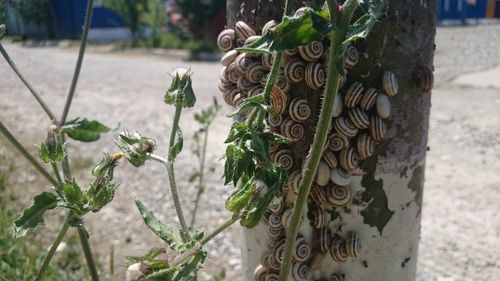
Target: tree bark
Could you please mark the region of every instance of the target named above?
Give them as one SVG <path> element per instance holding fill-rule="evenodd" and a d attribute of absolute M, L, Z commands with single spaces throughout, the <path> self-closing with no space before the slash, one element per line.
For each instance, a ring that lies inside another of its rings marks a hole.
<path fill-rule="evenodd" d="M 358 81 L 381 89 L 383 72 L 391 69 L 399 80 L 399 93 L 390 99 L 392 104 L 392 112 L 386 123 L 387 131 L 384 139 L 376 145 L 375 153 L 361 163 L 359 168 L 354 171 L 351 186 L 354 197 L 351 206 L 341 211 L 332 228 L 336 227 L 343 235 L 353 230 L 359 234 L 362 247 L 358 258 L 350 259 L 343 263 L 335 263 L 327 252 L 321 263 L 311 268 L 311 276 L 313 280 L 328 279 L 333 272 L 345 273 L 346 280 L 406 281 L 415 279 L 420 229 L 424 173 L 430 106 L 430 93 L 423 93 L 416 78 L 417 68 L 422 65 L 432 68 L 434 49 L 435 25 L 435 0 L 410 1 L 406 0 L 390 0 L 387 15 L 381 18 L 367 39 L 357 43 L 356 46 L 361 53 L 359 63 L 349 72 L 346 85 Z M 227 12 L 228 28 L 233 28 L 236 20 L 243 20 L 259 31 L 265 23 L 272 19 L 281 20 L 284 0 L 234 0 L 227 2 Z M 267 247 L 267 227 L 262 224 L 253 229 L 244 231 L 242 249 L 242 280 L 254 280 L 254 270 L 259 263 L 261 254 Z M 312 138 L 307 138 L 293 149 L 296 157 L 305 157 Z M 311 244 L 313 239 L 312 230 L 306 219 L 302 225 L 300 232 Z M 313 114 L 317 115 L 320 102 L 319 94 L 311 100 Z M 315 131 L 309 128 L 305 135 L 311 135 Z M 305 90 L 299 86 L 294 91 L 301 91 Z"/>

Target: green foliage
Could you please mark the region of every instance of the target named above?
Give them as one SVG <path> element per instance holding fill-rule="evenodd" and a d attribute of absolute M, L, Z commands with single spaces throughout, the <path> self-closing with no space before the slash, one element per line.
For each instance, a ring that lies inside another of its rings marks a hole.
<path fill-rule="evenodd" d="M 171 249 L 177 249 L 183 244 L 181 236 L 171 227 L 163 223 L 158 219 L 156 217 L 152 211 L 148 210 L 142 202 L 136 199 L 136 204 L 139 211 L 145 223 L 150 229 L 153 233 L 163 240 L 168 244 Z"/>
<path fill-rule="evenodd" d="M 181 129 L 178 125 L 176 132 L 176 136 L 175 141 L 169 151 L 169 159 L 172 160 L 176 158 L 178 154 L 182 151 L 183 147 L 183 134 Z"/>
<path fill-rule="evenodd" d="M 56 195 L 48 192 L 44 192 L 34 197 L 33 205 L 25 209 L 20 217 L 15 220 L 13 230 L 13 236 L 17 238 L 26 235 L 29 230 L 35 228 L 39 225 L 44 223 L 44 219 L 43 217 L 45 212 L 56 207 L 59 200 Z"/>
<path fill-rule="evenodd" d="M 149 158 L 151 153 L 153 153 L 156 148 L 156 144 L 154 140 L 150 138 L 145 137 L 141 135 L 137 132 L 132 135 L 129 131 L 125 131 L 120 133 L 118 138 L 115 142 L 120 149 L 123 153 L 125 157 L 133 166 L 138 167 L 143 165 Z"/>
<path fill-rule="evenodd" d="M 110 131 L 111 129 L 97 121 L 85 119 L 82 120 L 78 117 L 74 119 L 66 122 L 61 128 L 61 132 L 66 134 L 72 139 L 84 142 L 92 142 L 98 140 L 102 134 Z"/>
<path fill-rule="evenodd" d="M 53 163 L 58 162 L 63 160 L 65 156 L 64 148 L 64 144 L 60 142 L 59 138 L 57 136 L 56 132 L 50 131 L 47 136 L 47 138 L 45 142 L 41 144 L 38 148 L 38 154 L 41 161 L 45 163 Z"/>
<path fill-rule="evenodd" d="M 196 99 L 192 86 L 191 76 L 192 74 L 191 70 L 186 68 L 179 68 L 173 71 L 172 80 L 171 84 L 164 97 L 164 103 L 177 106 L 181 106 L 185 108 L 194 106 Z"/>

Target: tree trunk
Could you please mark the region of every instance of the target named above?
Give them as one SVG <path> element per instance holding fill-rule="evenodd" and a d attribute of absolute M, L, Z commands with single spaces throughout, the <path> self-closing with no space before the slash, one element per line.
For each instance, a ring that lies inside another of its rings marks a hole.
<path fill-rule="evenodd" d="M 435 29 L 435 0 L 412 1 L 406 0 L 390 0 L 387 16 L 381 18 L 367 39 L 355 44 L 361 55 L 358 64 L 348 73 L 346 85 L 340 92 L 344 93 L 347 87 L 357 81 L 382 91 L 382 77 L 385 70 L 393 70 L 399 82 L 399 93 L 391 97 L 392 111 L 385 123 L 387 131 L 383 140 L 377 143 L 374 154 L 363 161 L 352 173 L 351 192 L 353 196 L 351 205 L 331 213 L 330 231 L 344 237 L 353 232 L 358 233 L 362 247 L 358 256 L 341 263 L 334 262 L 329 253 L 321 255 L 313 248 L 313 255 L 321 258 L 309 260 L 311 280 L 328 280 L 332 273 L 345 274 L 345 280 L 405 281 L 415 279 L 420 228 L 425 159 L 427 147 L 428 120 L 430 108 L 430 92 L 426 94 L 416 73 L 421 69 L 432 69 Z M 242 20 L 259 31 L 269 19 L 281 20 L 284 0 L 233 0 L 227 2 L 227 12 L 228 28 L 233 28 L 236 20 Z M 261 262 L 261 255 L 268 246 L 268 227 L 262 223 L 254 229 L 244 230 L 242 252 L 243 280 L 255 280 L 254 270 Z M 295 161 L 294 169 L 299 169 L 312 140 L 313 126 L 304 126 L 306 131 L 304 139 L 291 147 Z M 305 94 L 311 106 L 312 116 L 318 116 L 321 91 L 309 91 L 302 84 L 292 85 L 290 92 L 291 98 Z M 305 211 L 300 234 L 312 245 L 317 245 Z"/>

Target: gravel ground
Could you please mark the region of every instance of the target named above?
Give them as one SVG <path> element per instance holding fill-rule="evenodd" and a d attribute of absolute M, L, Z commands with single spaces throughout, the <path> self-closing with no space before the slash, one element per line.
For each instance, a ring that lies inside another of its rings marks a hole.
<path fill-rule="evenodd" d="M 500 230 L 500 175 L 493 172 L 500 170 L 500 89 L 480 89 L 459 87 L 450 82 L 459 75 L 482 70 L 500 65 L 500 25 L 450 27 L 438 29 L 435 60 L 436 78 L 431 119 L 425 189 L 418 276 L 418 281 L 487 280 L 499 280 L 499 275 L 494 274 L 499 251 L 498 234 Z M 220 67 L 217 63 L 186 62 L 154 56 L 125 53 L 89 53 L 86 57 L 70 117 L 82 116 L 96 119 L 114 126 L 121 120 L 121 128 L 136 130 L 157 140 L 159 145 L 158 154 L 166 155 L 167 141 L 173 110 L 162 102 L 163 93 L 170 81 L 168 74 L 175 66 L 189 64 L 194 72 L 194 85 L 198 98 L 198 108 L 207 106 L 218 93 L 216 83 Z M 166 175 L 163 167 L 149 162 L 144 168 L 137 169 L 125 164 L 117 169 L 116 178 L 121 184 L 114 201 L 98 215 L 89 215 L 87 222 L 95 249 L 102 261 L 107 260 L 109 243 L 115 244 L 116 272 L 123 272 L 126 264 L 124 256 L 144 253 L 148 247 L 160 245 L 160 240 L 146 230 L 134 205 L 134 199 L 141 199 L 167 222 L 176 223 L 175 212 L 169 197 Z M 45 47 L 27 48 L 14 44 L 6 44 L 6 48 L 23 72 L 42 94 L 45 100 L 59 112 L 62 108 L 76 58 L 76 50 Z M 0 118 L 27 147 L 42 140 L 50 123 L 3 60 L 0 64 Z M 209 230 L 223 221 L 228 215 L 222 204 L 230 189 L 222 186 L 220 179 L 222 163 L 217 162 L 224 148 L 222 143 L 231 122 L 221 114 L 213 126 L 210 137 L 208 161 L 218 164 L 216 172 L 206 174 L 208 194 L 202 199 L 197 226 Z M 238 280 L 239 267 L 239 229 L 233 227 L 208 245 L 211 255 L 207 267 L 200 276 L 207 280 L 210 274 L 225 268 L 229 276 L 228 280 Z M 176 163 L 181 198 L 187 210 L 191 210 L 195 189 L 185 180 L 192 171 L 192 154 L 189 141 Z M 82 166 L 90 160 L 98 161 L 104 152 L 114 152 L 113 137 L 110 133 L 98 142 L 78 147 L 73 144 L 70 148 L 74 160 Z M 32 195 L 46 185 L 36 178 L 34 172 L 17 169 L 12 183 Z M 188 109 L 180 125 L 187 136 L 198 128 L 191 117 L 194 111 Z M 50 226 L 59 220 L 55 217 L 48 220 L 47 229 L 49 238 L 56 234 Z M 82 183 L 88 181 L 88 172 L 81 170 L 76 176 Z M 229 107 L 223 107 L 223 113 L 229 112 Z M 29 201 L 29 196 L 23 196 L 22 200 Z M 114 279 L 122 280 L 121 273 Z M 5 150 L 1 144 L 0 153 Z"/>

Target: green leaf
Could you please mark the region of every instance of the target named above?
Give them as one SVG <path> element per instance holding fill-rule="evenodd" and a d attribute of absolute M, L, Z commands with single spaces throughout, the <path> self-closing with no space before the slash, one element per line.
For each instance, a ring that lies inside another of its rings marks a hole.
<path fill-rule="evenodd" d="M 200 173 L 199 172 L 195 172 L 188 178 L 188 182 L 191 183 L 193 183 L 196 179 L 200 177 Z"/>
<path fill-rule="evenodd" d="M 69 205 L 70 206 L 74 206 L 75 209 L 80 209 L 86 203 L 86 199 L 85 195 L 80 188 L 77 183 L 73 180 L 74 181 L 68 181 L 64 183 L 62 191 L 63 191 L 64 199 Z"/>
<path fill-rule="evenodd" d="M 166 242 L 174 251 L 183 245 L 182 240 L 180 236 L 176 233 L 174 229 L 158 220 L 152 211 L 148 210 L 142 202 L 136 199 L 136 204 L 139 211 L 145 223 L 150 229 L 155 234 L 160 238 Z"/>
<path fill-rule="evenodd" d="M 34 197 L 34 202 L 32 206 L 25 209 L 20 217 L 15 220 L 13 230 L 13 234 L 15 238 L 25 236 L 28 231 L 35 228 L 39 225 L 44 223 L 43 214 L 48 210 L 52 209 L 56 207 L 59 200 L 54 194 L 48 192 L 44 192 Z"/>
<path fill-rule="evenodd" d="M 227 116 L 231 117 L 237 115 L 248 109 L 253 108 L 259 108 L 263 110 L 267 110 L 268 106 L 266 105 L 266 101 L 263 95 L 259 94 L 246 99 L 237 107 L 236 107 L 234 111 Z"/>
<path fill-rule="evenodd" d="M 172 146 L 169 151 L 169 159 L 172 160 L 176 158 L 178 154 L 182 151 L 183 145 L 183 135 L 182 131 L 180 127 L 177 127 L 176 134 L 176 140 L 174 144 Z"/>
<path fill-rule="evenodd" d="M 181 265 L 181 269 L 180 270 L 175 276 L 172 280 L 173 281 L 191 281 L 193 277 L 195 277 L 198 270 L 203 267 L 203 263 L 207 255 L 206 251 L 201 251 L 196 254 L 193 257 L 190 261 Z"/>
<path fill-rule="evenodd" d="M 229 143 L 233 142 L 238 139 L 239 139 L 248 132 L 248 126 L 243 122 L 234 122 L 231 128 L 227 138 L 226 137 L 225 143 Z"/>
<path fill-rule="evenodd" d="M 250 143 L 250 150 L 256 155 L 262 159 L 266 159 L 268 158 L 267 147 L 266 142 L 258 135 L 252 135 Z"/>
<path fill-rule="evenodd" d="M 192 83 L 190 77 L 192 73 L 189 69 L 184 69 L 176 71 L 174 74 L 172 82 L 164 97 L 164 103 L 172 105 L 186 107 L 193 107 L 196 101 L 196 97 L 192 88 Z"/>
<path fill-rule="evenodd" d="M 49 152 L 47 147 L 44 142 L 40 145 L 40 147 L 37 147 L 38 153 L 38 155 L 40 159 L 43 163 L 50 163 L 50 161 Z"/>
<path fill-rule="evenodd" d="M 322 11 L 307 10 L 303 15 L 290 17 L 289 16 L 285 17 L 283 21 L 267 34 L 248 46 L 236 49 L 240 52 L 267 53 L 275 51 L 281 51 L 294 48 L 302 45 L 306 45 L 314 41 L 321 41 L 324 35 L 333 30 L 334 26 L 330 24 L 326 13 Z"/>
<path fill-rule="evenodd" d="M 346 38 L 342 44 L 345 46 L 347 44 L 356 40 L 360 39 L 364 39 L 369 33 L 373 27 L 376 22 L 376 18 L 368 14 L 366 14 L 362 16 L 353 24 L 348 26 L 348 30 L 347 33 Z"/>
<path fill-rule="evenodd" d="M 244 208 L 247 204 L 251 198 L 253 190 L 252 189 L 252 185 L 253 179 L 249 179 L 248 177 L 244 176 L 240 179 L 241 183 L 241 187 L 237 190 L 231 195 L 229 197 L 226 201 L 225 206 L 226 209 L 232 212 L 238 212 Z"/>
<path fill-rule="evenodd" d="M 84 142 L 91 142 L 95 141 L 99 139 L 102 133 L 109 132 L 111 129 L 97 121 L 93 120 L 84 119 L 79 121 L 79 118 L 75 118 L 75 119 L 68 121 L 65 125 L 61 127 L 61 131 L 67 134 L 72 139 Z"/>

